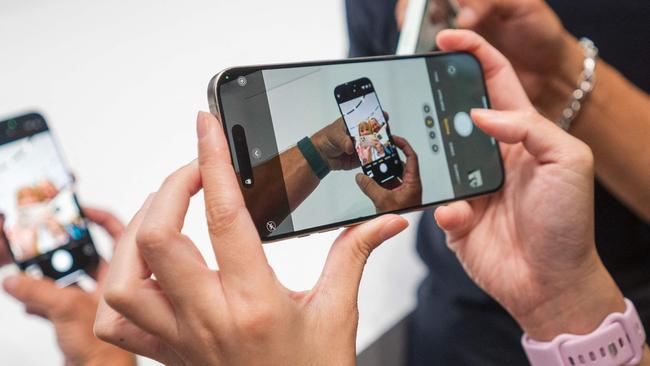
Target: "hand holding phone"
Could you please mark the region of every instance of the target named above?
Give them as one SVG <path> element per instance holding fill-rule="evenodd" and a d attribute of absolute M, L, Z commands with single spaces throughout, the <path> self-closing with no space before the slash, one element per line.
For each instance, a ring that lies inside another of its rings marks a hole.
<path fill-rule="evenodd" d="M 343 120 L 339 118 L 335 121 L 312 135 L 311 140 L 321 156 L 326 160 L 328 167 L 332 170 L 348 170 L 353 169 L 359 166 L 359 161 L 354 155 L 354 144 L 350 139 L 346 132 L 346 128 Z"/>
<path fill-rule="evenodd" d="M 2 223 L 0 227 L 0 241 L 16 263 L 22 270 L 38 276 L 43 275 L 55 279 L 62 285 L 74 283 L 81 275 L 94 271 L 99 261 L 87 224 L 74 192 L 74 179 L 64 163 L 51 133 L 43 117 L 35 112 L 0 122 L 0 180 L 3 184 L 0 188 L 0 215 Z"/>
<path fill-rule="evenodd" d="M 368 256 L 376 246 L 403 230 L 409 223 L 396 215 L 387 215 L 347 230 L 339 236 L 332 247 L 318 284 L 308 291 L 294 292 L 287 289 L 278 281 L 267 261 L 253 222 L 244 205 L 237 177 L 227 155 L 222 153 L 227 147 L 226 137 L 216 117 L 202 112 L 198 117 L 199 159 L 178 170 L 147 200 L 128 226 L 113 259 L 104 292 L 105 303 L 98 310 L 95 329 L 98 337 L 169 365 L 226 365 L 233 366 L 266 365 L 353 365 L 355 361 L 355 342 L 358 317 L 356 306 L 361 275 Z M 180 232 L 192 197 L 203 187 L 209 234 L 219 270 L 215 271 L 208 267 L 190 238 Z"/>
<path fill-rule="evenodd" d="M 65 359 L 65 365 L 102 365 L 107 364 L 125 366 L 135 365 L 135 357 L 128 352 L 101 341 L 96 338 L 93 333 L 93 327 L 99 299 L 99 289 L 102 285 L 108 265 L 102 260 L 96 269 L 90 275 L 97 280 L 98 285 L 93 292 L 87 292 L 76 286 L 61 288 L 49 278 L 34 278 L 23 274 L 7 277 L 3 282 L 3 286 L 6 292 L 17 300 L 24 304 L 28 314 L 38 316 L 51 322 L 56 332 L 58 345 Z M 114 242 L 118 240 L 124 228 L 121 222 L 110 213 L 99 209 L 86 208 L 85 212 L 89 220 L 99 225 L 113 238 Z"/>
<path fill-rule="evenodd" d="M 422 185 L 419 170 L 419 164 L 417 155 L 413 149 L 405 139 L 394 135 L 393 139 L 397 148 L 404 152 L 407 161 L 404 165 L 404 173 L 399 183 L 396 187 L 390 188 L 383 187 L 373 179 L 364 174 L 360 173 L 356 175 L 356 182 L 362 192 L 371 199 L 378 213 L 388 212 L 398 210 L 403 208 L 418 207 L 422 204 Z"/>

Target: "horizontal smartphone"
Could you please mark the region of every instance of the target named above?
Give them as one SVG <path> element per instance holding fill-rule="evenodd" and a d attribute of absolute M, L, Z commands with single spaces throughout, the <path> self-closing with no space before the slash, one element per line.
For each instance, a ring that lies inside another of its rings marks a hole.
<path fill-rule="evenodd" d="M 220 118 L 226 133 L 233 162 L 247 206 L 263 241 L 271 241 L 325 231 L 371 219 L 381 213 L 417 210 L 446 202 L 494 192 L 502 186 L 504 176 L 498 142 L 474 126 L 469 114 L 471 108 L 490 108 L 481 66 L 475 57 L 466 53 L 439 53 L 419 56 L 398 56 L 296 64 L 238 67 L 222 71 L 209 82 L 208 95 L 211 112 Z"/>
<path fill-rule="evenodd" d="M 74 283 L 83 275 L 92 272 L 99 263 L 99 258 L 88 229 L 88 226 L 74 192 L 74 179 L 64 163 L 45 120 L 40 114 L 31 113 L 0 122 L 0 245 L 7 245 L 15 262 L 20 269 L 34 275 L 42 275 L 55 279 L 62 286 Z"/>

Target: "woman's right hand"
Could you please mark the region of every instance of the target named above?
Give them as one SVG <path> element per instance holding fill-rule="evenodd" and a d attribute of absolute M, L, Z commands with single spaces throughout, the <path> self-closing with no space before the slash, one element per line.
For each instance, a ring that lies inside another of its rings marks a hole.
<path fill-rule="evenodd" d="M 595 249 L 593 205 L 593 157 L 587 145 L 568 134 L 536 112 L 529 101 L 509 62 L 480 36 L 470 31 L 443 31 L 438 38 L 438 43 L 444 51 L 466 51 L 475 55 L 483 65 L 487 87 L 495 109 L 503 111 L 474 110 L 472 116 L 478 127 L 501 142 L 506 177 L 503 189 L 495 194 L 469 201 L 461 201 L 437 208 L 435 216 L 439 226 L 445 230 L 449 247 L 454 251 L 473 280 L 507 309 L 533 340 L 546 341 L 561 333 L 581 334 L 594 330 L 610 312 L 624 312 L 625 306 L 621 293 L 604 267 Z"/>

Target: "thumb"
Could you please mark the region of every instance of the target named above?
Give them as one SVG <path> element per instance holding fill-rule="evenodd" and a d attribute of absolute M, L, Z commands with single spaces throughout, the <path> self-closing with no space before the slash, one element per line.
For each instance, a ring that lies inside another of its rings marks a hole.
<path fill-rule="evenodd" d="M 398 234 L 408 226 L 408 221 L 397 215 L 384 215 L 370 221 L 345 230 L 336 240 L 330 249 L 323 272 L 316 287 L 326 289 L 325 293 L 337 302 L 343 301 L 348 305 L 351 301 L 355 304 L 364 267 L 368 258 L 373 250 L 386 240 Z"/>
<path fill-rule="evenodd" d="M 355 178 L 357 184 L 363 193 L 371 199 L 376 205 L 379 200 L 385 192 L 386 190 L 382 187 L 373 179 L 362 173 L 358 173 Z"/>
<path fill-rule="evenodd" d="M 3 282 L 3 287 L 7 293 L 19 301 L 30 307 L 36 307 L 42 309 L 49 309 L 59 303 L 61 293 L 64 289 L 59 288 L 52 280 L 46 278 L 40 279 L 32 278 L 21 274 L 7 277 Z"/>
<path fill-rule="evenodd" d="M 347 134 L 345 125 L 343 119 L 339 117 L 333 124 L 332 133 L 328 135 L 332 144 L 333 144 L 343 153 L 350 155 L 354 153 L 354 145 L 349 135 Z"/>

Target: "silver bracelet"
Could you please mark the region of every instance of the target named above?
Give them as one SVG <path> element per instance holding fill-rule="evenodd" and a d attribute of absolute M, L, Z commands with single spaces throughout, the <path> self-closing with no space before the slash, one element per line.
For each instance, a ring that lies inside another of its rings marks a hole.
<path fill-rule="evenodd" d="M 572 92 L 570 101 L 562 111 L 562 115 L 556 123 L 567 132 L 578 114 L 586 98 L 593 89 L 596 81 L 596 76 L 595 71 L 598 55 L 598 49 L 590 39 L 586 38 L 581 38 L 579 44 L 583 49 L 585 57 L 583 63 L 583 68 L 577 88 Z"/>

